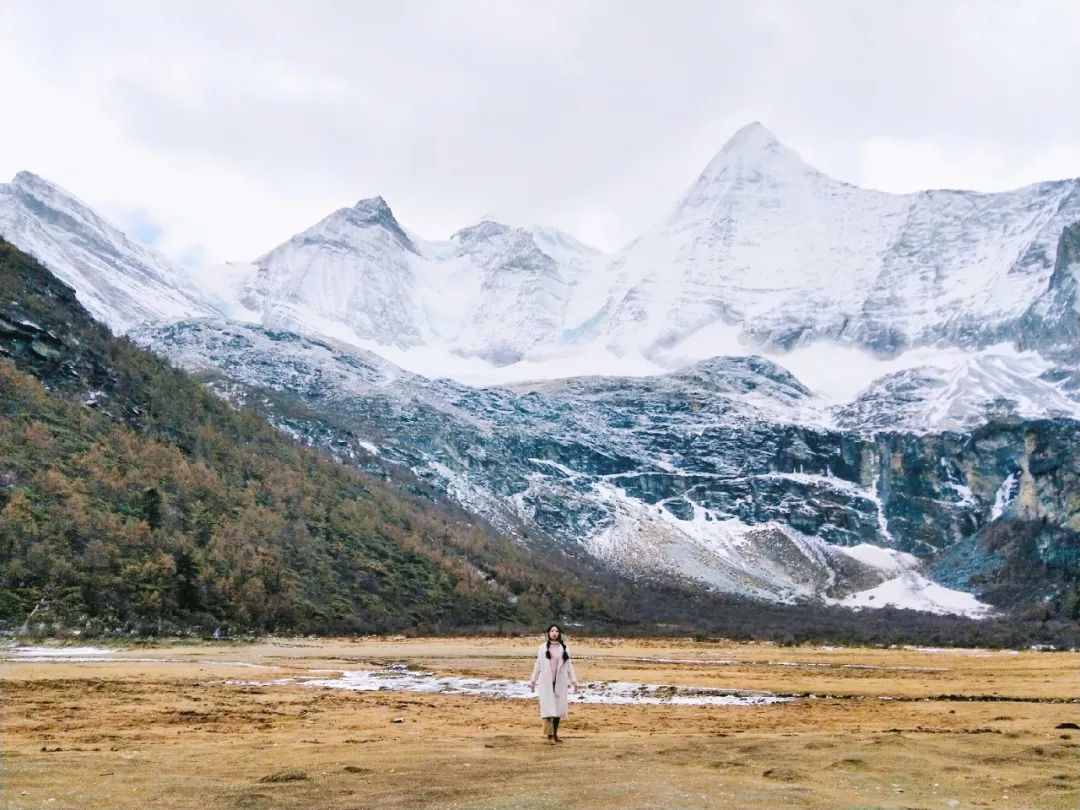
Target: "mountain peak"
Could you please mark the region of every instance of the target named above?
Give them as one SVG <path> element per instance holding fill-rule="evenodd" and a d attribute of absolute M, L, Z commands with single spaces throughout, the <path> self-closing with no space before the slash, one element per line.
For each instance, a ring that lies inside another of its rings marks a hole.
<path fill-rule="evenodd" d="M 359 200 L 352 208 L 346 210 L 351 221 L 374 225 L 383 225 L 399 231 L 400 227 L 391 209 L 383 197 L 376 196 Z"/>
<path fill-rule="evenodd" d="M 392 216 L 391 210 L 389 206 L 381 195 L 361 199 L 353 206 L 353 210 L 362 211 L 369 211 L 389 214 Z"/>
<path fill-rule="evenodd" d="M 450 237 L 454 241 L 464 243 L 480 241 L 504 235 L 512 229 L 508 226 L 490 219 L 484 219 L 476 224 L 458 230 Z"/>
<path fill-rule="evenodd" d="M 21 185 L 28 184 L 35 184 L 45 182 L 41 177 L 27 170 L 21 170 L 13 178 L 12 183 Z"/>
<path fill-rule="evenodd" d="M 755 121 L 741 128 L 733 134 L 704 170 L 676 207 L 673 216 L 677 217 L 688 210 L 706 208 L 732 190 L 753 188 L 764 185 L 777 185 L 798 184 L 808 177 L 821 174 L 805 163 L 796 152 L 780 142 L 773 133 L 760 123 Z"/>
<path fill-rule="evenodd" d="M 0 191 L 6 191 L 19 201 L 19 205 L 37 217 L 43 216 L 45 211 L 49 211 L 48 218 L 52 220 L 63 217 L 67 228 L 84 228 L 90 230 L 82 234 L 83 238 L 95 239 L 103 233 L 108 233 L 107 240 L 114 242 L 127 242 L 127 236 L 102 218 L 87 204 L 71 193 L 52 182 L 29 171 L 18 171 L 9 184 L 0 184 Z M 53 272 L 57 272 L 65 282 L 72 283 L 64 275 L 63 271 L 44 262 Z M 32 248 L 18 245 L 37 256 Z M 4 213 L 0 212 L 0 222 Z"/>
<path fill-rule="evenodd" d="M 748 153 L 759 152 L 765 150 L 774 150 L 782 145 L 773 133 L 759 122 L 755 121 L 742 127 L 732 135 L 721 150 L 721 154 Z"/>
<path fill-rule="evenodd" d="M 338 214 L 344 214 L 345 220 L 353 226 L 358 228 L 381 227 L 387 231 L 407 250 L 416 253 L 417 251 L 411 240 L 397 220 L 387 202 L 380 196 L 360 199 L 352 208 L 342 209 Z"/>
<path fill-rule="evenodd" d="M 59 194 L 71 199 L 72 195 L 53 183 L 40 176 L 28 171 L 24 170 L 17 173 L 12 180 L 10 186 L 33 194 Z"/>
<path fill-rule="evenodd" d="M 36 258 L 60 280 L 75 290 L 79 301 L 96 319 L 105 323 L 116 333 L 123 333 L 138 325 L 182 318 L 219 316 L 220 312 L 193 286 L 189 277 L 151 249 L 137 244 L 121 231 L 68 191 L 29 171 L 19 171 L 9 184 L 0 184 L 0 231 L 9 242 Z"/>
<path fill-rule="evenodd" d="M 764 172 L 776 172 L 792 168 L 814 171 L 794 151 L 780 142 L 772 132 L 758 122 L 753 122 L 736 131 L 704 170 L 701 179 L 711 179 L 723 176 L 732 178 L 758 175 Z"/>
<path fill-rule="evenodd" d="M 29 171 L 24 170 L 17 173 L 6 187 L 12 193 L 23 199 L 23 203 L 36 210 L 41 206 L 63 213 L 96 230 L 108 231 L 112 239 L 127 240 L 127 236 L 103 219 L 86 203 L 67 190 L 48 180 Z M 6 188 L 0 184 L 0 189 Z"/>

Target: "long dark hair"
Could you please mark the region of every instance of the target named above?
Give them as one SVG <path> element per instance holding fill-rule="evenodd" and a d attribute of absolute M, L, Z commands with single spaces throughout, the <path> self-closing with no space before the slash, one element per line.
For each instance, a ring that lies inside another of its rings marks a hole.
<path fill-rule="evenodd" d="M 557 642 L 562 646 L 562 659 L 565 663 L 570 657 L 563 639 L 561 629 L 557 624 L 551 624 L 545 632 L 546 647 L 545 654 L 547 659 L 551 658 L 550 646 L 551 642 L 550 635 L 550 631 L 553 627 L 559 631 Z"/>

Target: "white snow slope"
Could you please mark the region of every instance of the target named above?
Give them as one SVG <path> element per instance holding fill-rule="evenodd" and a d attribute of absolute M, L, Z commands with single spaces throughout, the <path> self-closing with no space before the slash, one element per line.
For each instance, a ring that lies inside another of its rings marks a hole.
<path fill-rule="evenodd" d="M 123 333 L 143 324 L 195 317 L 217 316 L 221 314 L 194 285 L 186 274 L 149 249 L 139 246 L 73 196 L 47 181 L 28 172 L 20 172 L 9 184 L 0 184 L 0 236 L 34 257 L 74 290 L 78 299 L 96 319 L 108 325 L 114 332 Z"/>
<path fill-rule="evenodd" d="M 660 224 L 610 256 L 549 228 L 515 228 L 488 221 L 460 231 L 445 241 L 425 241 L 401 226 L 380 197 L 338 211 L 254 262 L 257 269 L 244 288 L 243 303 L 265 325 L 321 334 L 379 352 L 400 366 L 430 377 L 447 376 L 475 385 L 591 374 L 649 375 L 719 355 L 761 354 L 793 371 L 810 388 L 837 406 L 848 402 L 876 379 L 899 370 L 926 366 L 980 414 L 994 397 L 1051 403 L 1054 411 L 1080 414 L 1076 396 L 1028 383 L 1048 367 L 1020 336 L 1019 322 L 1049 288 L 1059 238 L 1067 225 L 1080 220 L 1080 180 L 1053 181 L 1003 193 L 931 191 L 902 195 L 866 190 L 831 179 L 806 164 L 758 123 L 738 131 Z M 928 406 L 918 422 L 951 408 Z M 1015 371 L 1026 363 L 1034 371 L 1018 380 Z"/>

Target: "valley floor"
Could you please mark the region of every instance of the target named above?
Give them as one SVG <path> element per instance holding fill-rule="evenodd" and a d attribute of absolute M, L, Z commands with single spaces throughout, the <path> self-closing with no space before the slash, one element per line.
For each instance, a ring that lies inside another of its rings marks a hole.
<path fill-rule="evenodd" d="M 307 679 L 339 679 L 341 671 L 417 671 L 479 679 L 523 681 L 529 677 L 538 639 L 439 639 L 363 638 L 352 640 L 281 639 L 249 644 L 171 644 L 112 647 L 77 659 L 17 648 L 0 649 L 2 681 L 0 808 L 253 808 L 670 808 L 1076 808 L 1080 799 L 1080 731 L 1062 723 L 1080 724 L 1080 654 L 1061 652 L 804 647 L 663 640 L 569 639 L 586 697 L 612 693 L 612 682 L 765 691 L 797 699 L 760 705 L 572 703 L 559 746 L 542 737 L 536 701 L 439 692 L 355 691 L 304 684 Z"/>

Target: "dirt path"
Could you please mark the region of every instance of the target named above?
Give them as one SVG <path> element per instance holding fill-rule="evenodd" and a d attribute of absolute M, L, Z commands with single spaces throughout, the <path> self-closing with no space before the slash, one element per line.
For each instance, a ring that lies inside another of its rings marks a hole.
<path fill-rule="evenodd" d="M 547 808 L 554 804 L 584 808 L 1069 808 L 1080 805 L 1080 730 L 1056 727 L 1080 721 L 1080 655 L 1070 653 L 805 648 L 585 639 L 572 642 L 578 672 L 594 698 L 610 693 L 614 682 L 793 695 L 796 700 L 765 705 L 572 703 L 560 746 L 542 739 L 535 700 L 403 691 L 352 691 L 304 685 L 309 678 L 336 679 L 342 670 L 462 676 L 486 683 L 527 679 L 535 646 L 533 639 L 361 639 L 354 641 L 281 640 L 248 645 L 178 645 L 123 649 L 89 660 L 32 660 L 8 651 L 2 665 L 2 803 L 6 808 L 388 808 L 411 807 Z"/>

